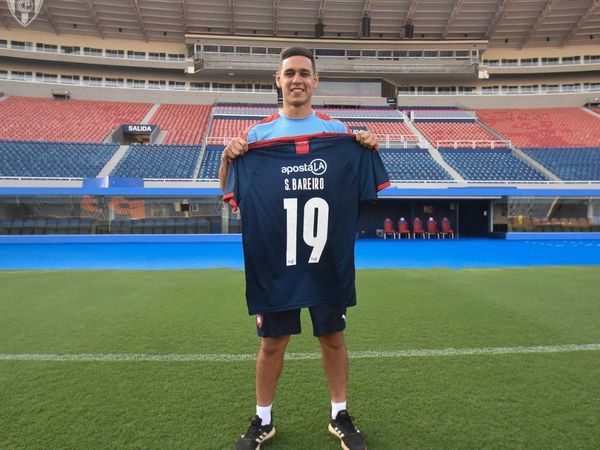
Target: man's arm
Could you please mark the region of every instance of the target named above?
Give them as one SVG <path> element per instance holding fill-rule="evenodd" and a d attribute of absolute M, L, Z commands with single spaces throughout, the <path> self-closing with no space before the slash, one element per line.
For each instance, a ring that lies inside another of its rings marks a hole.
<path fill-rule="evenodd" d="M 221 159 L 221 163 L 218 174 L 219 178 L 220 188 L 224 191 L 227 179 L 230 163 L 237 158 L 244 155 L 248 150 L 248 143 L 242 138 L 233 138 L 224 150 Z"/>

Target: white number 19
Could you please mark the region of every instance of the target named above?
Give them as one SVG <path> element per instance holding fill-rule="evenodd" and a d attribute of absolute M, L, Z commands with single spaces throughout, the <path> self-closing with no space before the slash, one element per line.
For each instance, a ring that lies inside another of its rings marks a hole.
<path fill-rule="evenodd" d="M 308 263 L 318 263 L 324 249 L 327 239 L 328 225 L 329 207 L 327 203 L 323 198 L 315 197 L 308 200 L 304 207 L 303 240 L 308 245 L 313 248 Z M 285 198 L 283 202 L 286 213 L 286 227 L 287 231 L 286 250 L 286 265 L 291 266 L 296 265 L 297 251 L 297 226 L 298 219 L 297 215 L 298 203 L 298 199 L 294 198 Z"/>

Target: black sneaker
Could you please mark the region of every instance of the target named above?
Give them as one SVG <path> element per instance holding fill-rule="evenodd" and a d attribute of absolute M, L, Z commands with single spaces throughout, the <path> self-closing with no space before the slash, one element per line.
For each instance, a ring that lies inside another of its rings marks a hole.
<path fill-rule="evenodd" d="M 341 442 L 341 447 L 345 450 L 367 450 L 367 445 L 366 441 L 358 429 L 355 428 L 352 422 L 352 418 L 348 414 L 347 410 L 342 410 L 337 415 L 335 419 L 330 420 L 328 428 L 329 432 L 338 437 Z"/>
<path fill-rule="evenodd" d="M 262 443 L 275 435 L 275 429 L 272 424 L 266 425 L 261 425 L 261 418 L 257 415 L 251 419 L 250 425 L 247 431 L 236 443 L 235 450 L 260 450 Z"/>

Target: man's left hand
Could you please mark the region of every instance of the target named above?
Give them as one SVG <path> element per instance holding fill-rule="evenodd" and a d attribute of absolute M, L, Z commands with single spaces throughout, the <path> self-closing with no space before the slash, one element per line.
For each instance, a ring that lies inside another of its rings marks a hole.
<path fill-rule="evenodd" d="M 379 151 L 379 142 L 377 137 L 369 130 L 363 130 L 356 132 L 355 136 L 357 141 L 363 146 L 372 150 Z"/>

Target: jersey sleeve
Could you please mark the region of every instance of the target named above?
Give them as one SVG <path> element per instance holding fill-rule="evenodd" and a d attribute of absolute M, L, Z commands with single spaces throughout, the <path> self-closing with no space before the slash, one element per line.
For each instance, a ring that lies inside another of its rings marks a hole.
<path fill-rule="evenodd" d="M 234 160 L 230 165 L 224 190 L 223 201 L 231 205 L 233 212 L 236 212 L 240 201 L 239 185 L 238 184 L 239 174 L 238 161 Z"/>
<path fill-rule="evenodd" d="M 360 196 L 361 201 L 377 199 L 377 193 L 390 185 L 389 177 L 382 160 L 379 152 L 372 150 L 362 149 L 361 162 L 359 170 Z"/>

